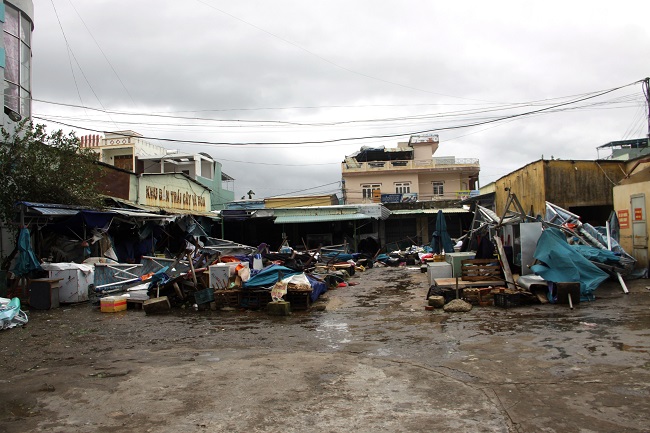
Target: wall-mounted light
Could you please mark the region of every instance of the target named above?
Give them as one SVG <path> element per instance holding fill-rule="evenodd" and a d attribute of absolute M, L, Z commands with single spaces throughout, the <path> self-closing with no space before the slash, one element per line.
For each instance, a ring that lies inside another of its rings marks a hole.
<path fill-rule="evenodd" d="M 12 121 L 17 122 L 21 121 L 22 120 L 22 116 L 17 112 L 6 106 L 4 106 L 4 112 Z"/>

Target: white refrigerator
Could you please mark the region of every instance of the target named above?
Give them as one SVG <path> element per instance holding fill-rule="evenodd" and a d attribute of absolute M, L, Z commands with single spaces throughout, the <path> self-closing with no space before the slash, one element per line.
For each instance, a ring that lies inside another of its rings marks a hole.
<path fill-rule="evenodd" d="M 42 268 L 49 273 L 49 279 L 61 279 L 59 291 L 59 303 L 74 303 L 83 302 L 88 300 L 88 286 L 94 283 L 94 267 L 86 264 L 66 263 L 42 263 Z"/>

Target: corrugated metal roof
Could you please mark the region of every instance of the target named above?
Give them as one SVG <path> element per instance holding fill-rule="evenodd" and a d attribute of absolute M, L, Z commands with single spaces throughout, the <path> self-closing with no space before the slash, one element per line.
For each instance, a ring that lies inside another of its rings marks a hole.
<path fill-rule="evenodd" d="M 356 214 L 336 214 L 314 215 L 289 215 L 276 217 L 275 222 L 276 224 L 289 223 L 306 223 L 319 222 L 342 221 L 355 220 L 370 219 L 371 217 L 367 215 L 355 213 Z"/>
<path fill-rule="evenodd" d="M 68 209 L 58 208 L 42 207 L 30 206 L 29 209 L 37 212 L 43 215 L 56 215 L 60 216 L 71 215 L 75 215 L 82 210 Z"/>
<path fill-rule="evenodd" d="M 374 204 L 362 204 L 340 205 L 316 206 L 309 206 L 294 208 L 277 208 L 273 209 L 275 216 L 302 215 L 308 216 L 317 215 L 345 215 L 364 214 L 364 218 L 387 219 L 391 212 L 381 204 L 378 203 Z"/>
<path fill-rule="evenodd" d="M 437 214 L 439 210 L 442 210 L 443 214 L 455 214 L 470 213 L 469 209 L 457 208 L 444 208 L 440 209 L 411 209 L 391 210 L 391 214 L 400 215 L 423 214 Z"/>
<path fill-rule="evenodd" d="M 110 212 L 116 213 L 120 215 L 127 216 L 139 217 L 144 218 L 169 219 L 171 217 L 168 215 L 164 215 L 146 212 L 140 212 L 131 210 L 123 209 L 111 209 Z"/>
<path fill-rule="evenodd" d="M 187 215 L 205 217 L 215 220 L 219 220 L 221 219 L 220 215 L 209 211 L 204 211 L 192 210 L 169 208 L 159 208 L 162 210 L 169 216 L 183 216 Z"/>

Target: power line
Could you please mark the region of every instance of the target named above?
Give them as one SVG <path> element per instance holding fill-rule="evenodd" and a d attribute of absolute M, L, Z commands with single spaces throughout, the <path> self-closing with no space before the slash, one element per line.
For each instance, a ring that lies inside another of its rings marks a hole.
<path fill-rule="evenodd" d="M 104 108 L 102 103 L 98 96 L 91 85 L 73 51 L 71 46 L 68 41 L 66 36 L 55 5 L 53 0 L 51 0 L 52 5 L 59 24 L 59 26 L 64 38 L 69 56 L 71 55 L 78 67 L 80 72 L 86 83 L 102 108 Z M 73 78 L 81 102 L 83 105 L 83 102 L 75 76 L 73 67 L 71 62 L 71 67 Z M 106 113 L 108 114 L 110 120 L 110 114 Z"/>
<path fill-rule="evenodd" d="M 74 84 L 77 91 L 78 96 L 83 107 L 83 101 L 76 78 L 72 62 L 71 53 L 71 49 L 66 36 L 54 2 L 54 0 L 51 0 L 54 12 L 66 45 L 66 50 L 68 57 L 69 63 Z"/>
<path fill-rule="evenodd" d="M 68 0 L 77 15 L 81 21 L 98 48 L 106 61 L 122 86 L 134 106 L 136 105 L 130 93 L 117 72 L 92 33 L 81 16 L 71 0 Z"/>
<path fill-rule="evenodd" d="M 144 139 L 157 140 L 167 142 L 185 143 L 198 145 L 227 146 L 268 145 L 284 144 L 291 145 L 321 144 L 372 139 L 406 137 L 448 130 L 460 129 L 494 123 L 506 120 L 524 117 L 549 111 L 558 108 L 563 107 L 599 97 L 638 83 L 641 81 L 636 82 L 613 88 L 583 97 L 569 101 L 562 102 L 554 105 L 524 112 L 489 119 L 466 124 L 449 126 L 399 133 L 337 138 L 322 140 L 309 140 L 297 142 L 213 142 L 207 141 L 175 139 L 155 137 L 137 137 Z M 81 128 L 91 131 L 101 133 L 106 133 L 108 132 L 89 128 Z M 71 125 L 61 122 L 53 122 L 66 126 L 75 128 L 75 125 Z"/>
<path fill-rule="evenodd" d="M 429 113 L 417 115 L 383 118 L 349 120 L 325 122 L 303 122 L 280 120 L 254 119 L 220 119 L 201 117 L 176 116 L 168 114 L 152 113 L 139 113 L 100 109 L 92 107 L 43 100 L 34 98 L 33 101 L 48 104 L 95 111 L 108 114 L 135 116 L 142 116 L 158 118 L 213 122 L 222 123 L 235 123 L 239 125 L 229 125 L 221 127 L 234 127 L 241 128 L 243 123 L 247 128 L 254 124 L 265 124 L 274 125 L 319 127 L 326 126 L 336 126 L 365 123 L 392 122 L 410 120 L 418 120 L 427 121 L 433 119 L 455 117 L 465 115 L 472 115 L 509 110 L 520 108 L 540 106 L 541 102 L 571 98 L 576 96 L 565 96 L 563 97 L 551 98 L 544 100 L 531 101 L 480 109 L 462 110 L 438 113 Z M 632 102 L 638 99 L 633 99 L 635 94 L 621 96 L 611 101 L 603 101 L 602 104 L 612 104 L 618 102 Z M 582 96 L 594 95 L 603 91 L 598 91 L 577 95 Z"/>

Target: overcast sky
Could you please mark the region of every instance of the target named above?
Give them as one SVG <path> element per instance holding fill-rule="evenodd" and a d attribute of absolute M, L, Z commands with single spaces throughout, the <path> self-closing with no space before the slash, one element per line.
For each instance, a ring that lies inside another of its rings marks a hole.
<path fill-rule="evenodd" d="M 480 159 L 482 186 L 539 158 L 597 159 L 597 146 L 613 141 L 647 136 L 647 114 L 641 84 L 631 84 L 650 75 L 650 1 L 509 1 L 311 0 L 307 1 L 143 0 L 35 0 L 35 27 L 33 37 L 33 111 L 37 121 L 52 129 L 75 130 L 77 135 L 131 129 L 145 136 L 184 142 L 150 140 L 157 144 L 184 151 L 208 153 L 223 164 L 224 172 L 235 178 L 236 199 L 252 188 L 256 197 L 340 192 L 341 161 L 362 146 L 394 146 L 416 132 L 433 131 L 441 137 L 437 155 Z"/>

